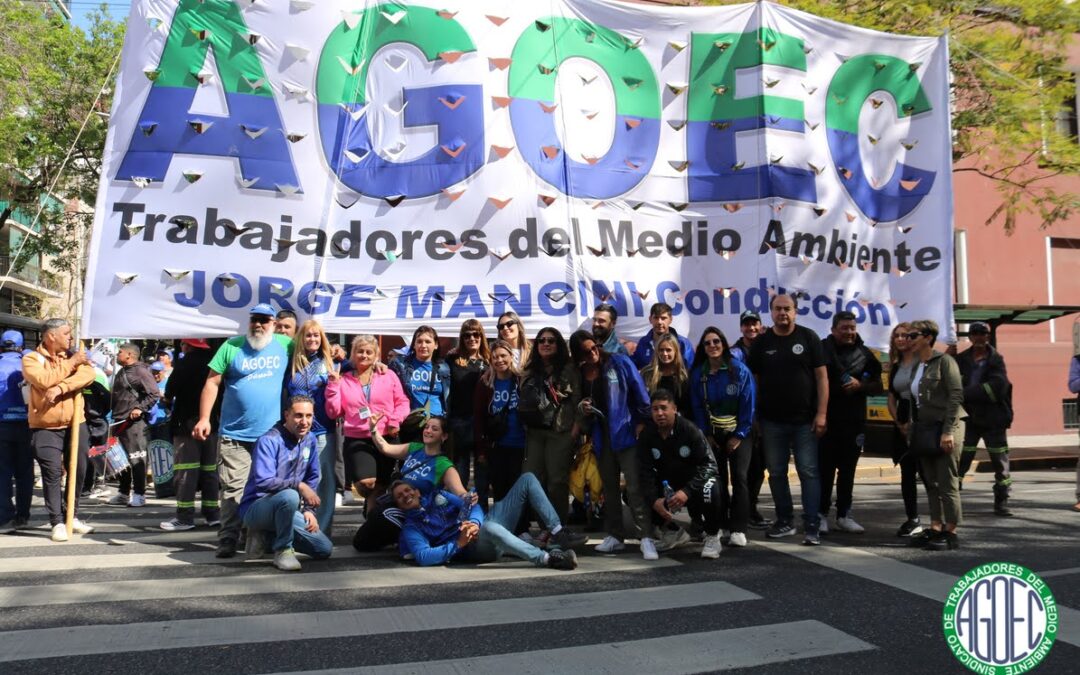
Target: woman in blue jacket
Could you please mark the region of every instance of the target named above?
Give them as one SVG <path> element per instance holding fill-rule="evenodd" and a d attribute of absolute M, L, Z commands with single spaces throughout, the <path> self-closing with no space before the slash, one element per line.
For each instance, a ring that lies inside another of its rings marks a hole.
<path fill-rule="evenodd" d="M 650 397 L 641 376 L 628 356 L 604 352 L 590 332 L 579 330 L 570 337 L 571 354 L 581 373 L 583 398 L 580 407 L 585 420 L 582 426 L 591 435 L 594 451 L 598 456 L 604 492 L 606 537 L 596 548 L 597 552 L 610 553 L 623 550 L 625 536 L 621 506 L 620 471 L 625 478 L 627 496 L 635 524 L 640 529 L 642 537 L 650 538 L 652 527 L 641 494 L 636 452 L 636 438 L 650 416 Z"/>
<path fill-rule="evenodd" d="M 738 359 L 733 358 L 726 336 L 716 327 L 705 328 L 696 350 L 694 364 L 689 381 L 691 402 L 695 422 L 704 433 L 716 455 L 721 489 L 723 528 L 730 531 L 730 545 L 740 547 L 746 545 L 746 533 L 749 515 L 749 496 L 747 478 L 752 449 L 752 445 L 747 439 L 750 433 L 754 410 L 754 381 L 749 369 Z M 731 493 L 727 492 L 730 473 Z"/>
<path fill-rule="evenodd" d="M 434 328 L 423 324 L 415 330 L 408 352 L 402 357 L 391 362 L 389 367 L 400 378 L 404 392 L 409 399 L 411 410 L 425 409 L 428 417 L 434 416 L 447 417 L 449 412 L 451 381 L 449 365 L 440 357 L 439 338 Z M 401 428 L 400 437 L 403 442 L 410 442 L 418 439 L 421 427 L 414 428 Z"/>

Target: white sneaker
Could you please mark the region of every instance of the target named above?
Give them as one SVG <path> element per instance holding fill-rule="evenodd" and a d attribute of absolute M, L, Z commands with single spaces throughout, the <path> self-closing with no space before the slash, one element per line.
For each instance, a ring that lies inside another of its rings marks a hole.
<path fill-rule="evenodd" d="M 729 545 L 735 547 L 743 547 L 747 546 L 747 539 L 745 533 L 739 532 L 733 532 L 730 537 L 729 541 Z"/>
<path fill-rule="evenodd" d="M 92 533 L 94 531 L 94 527 L 84 523 L 75 517 L 72 524 L 72 533 L 83 535 Z"/>
<path fill-rule="evenodd" d="M 346 490 L 342 496 L 342 505 L 347 506 L 352 505 L 358 502 L 359 500 L 356 496 L 351 490 Z"/>
<path fill-rule="evenodd" d="M 335 508 L 340 508 L 343 504 L 343 496 L 339 493 L 335 493 Z"/>
<path fill-rule="evenodd" d="M 849 516 L 842 518 L 837 518 L 836 523 L 836 527 L 840 530 L 844 532 L 861 534 L 865 532 L 865 528 L 858 523 L 849 515 Z"/>
<path fill-rule="evenodd" d="M 658 555 L 654 540 L 646 537 L 641 539 L 640 548 L 644 560 L 658 560 Z"/>
<path fill-rule="evenodd" d="M 287 548 L 280 551 L 275 554 L 273 564 L 279 569 L 285 571 L 297 571 L 301 569 L 301 563 L 296 559 L 294 548 Z"/>
<path fill-rule="evenodd" d="M 829 530 L 827 515 L 823 514 L 819 514 L 819 523 L 818 534 L 828 534 Z"/>
<path fill-rule="evenodd" d="M 51 527 L 51 540 L 55 542 L 65 542 L 69 539 L 66 527 L 64 523 L 59 523 Z"/>
<path fill-rule="evenodd" d="M 620 540 L 612 536 L 606 536 L 602 542 L 595 547 L 595 551 L 602 553 L 612 553 L 624 550 L 626 545 Z"/>
<path fill-rule="evenodd" d="M 119 493 L 107 500 L 106 504 L 116 506 L 124 506 L 128 505 L 129 501 L 129 496 Z"/>
<path fill-rule="evenodd" d="M 716 559 L 719 558 L 722 548 L 722 544 L 718 535 L 706 535 L 701 553 L 702 558 Z"/>
<path fill-rule="evenodd" d="M 146 504 L 146 500 L 145 495 L 133 494 L 128 502 L 128 507 L 144 507 Z"/>
<path fill-rule="evenodd" d="M 186 523 L 176 518 L 170 519 L 172 520 L 161 522 L 159 525 L 160 529 L 168 531 L 184 531 L 194 529 L 195 525 L 192 523 Z"/>

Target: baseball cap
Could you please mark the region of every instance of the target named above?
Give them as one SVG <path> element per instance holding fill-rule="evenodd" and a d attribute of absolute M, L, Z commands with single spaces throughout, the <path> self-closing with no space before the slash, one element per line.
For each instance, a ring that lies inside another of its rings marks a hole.
<path fill-rule="evenodd" d="M 165 354 L 172 358 L 173 356 L 173 349 L 165 347 L 161 347 L 156 350 L 155 354 Z"/>
<path fill-rule="evenodd" d="M 272 318 L 276 316 L 276 312 L 269 303 L 260 303 L 251 308 L 248 315 L 261 315 L 268 316 Z"/>
<path fill-rule="evenodd" d="M 741 313 L 740 318 L 740 325 L 752 321 L 757 322 L 761 321 L 759 314 L 751 310 L 746 310 Z"/>
<path fill-rule="evenodd" d="M 968 331 L 969 334 L 986 334 L 990 333 L 990 326 L 985 322 L 977 321 L 970 324 Z"/>
<path fill-rule="evenodd" d="M 23 335 L 18 330 L 6 330 L 0 337 L 0 346 L 7 348 L 21 349 L 23 347 L 24 343 Z"/>
<path fill-rule="evenodd" d="M 209 349 L 210 345 L 206 341 L 205 339 L 183 339 L 181 342 L 190 346 L 197 349 Z"/>
<path fill-rule="evenodd" d="M 163 363 L 159 362 L 153 362 L 150 366 L 150 370 L 157 372 L 164 371 L 165 367 Z"/>

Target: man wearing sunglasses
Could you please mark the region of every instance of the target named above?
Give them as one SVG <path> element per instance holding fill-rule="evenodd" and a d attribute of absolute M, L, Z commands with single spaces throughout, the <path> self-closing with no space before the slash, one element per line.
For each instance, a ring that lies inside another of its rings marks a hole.
<path fill-rule="evenodd" d="M 198 440 L 205 440 L 211 433 L 210 417 L 223 384 L 224 388 L 218 431 L 219 435 L 218 471 L 221 489 L 220 502 L 222 524 L 218 536 L 217 558 L 230 558 L 235 556 L 240 536 L 241 521 L 238 509 L 250 468 L 252 451 L 256 440 L 279 421 L 282 385 L 292 349 L 292 340 L 284 335 L 275 333 L 275 311 L 267 302 L 250 308 L 247 334 L 231 338 L 221 346 L 209 364 L 210 372 L 204 385 L 200 401 L 200 415 L 191 435 Z"/>

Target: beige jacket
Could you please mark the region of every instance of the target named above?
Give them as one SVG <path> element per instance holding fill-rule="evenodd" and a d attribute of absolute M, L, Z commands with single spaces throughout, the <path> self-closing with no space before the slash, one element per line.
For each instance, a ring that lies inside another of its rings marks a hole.
<path fill-rule="evenodd" d="M 28 421 L 31 429 L 56 429 L 69 427 L 74 419 L 78 423 L 84 422 L 82 389 L 94 381 L 95 375 L 92 365 L 84 364 L 75 366 L 72 359 L 59 356 L 51 356 L 40 347 L 36 350 L 23 356 L 22 362 L 24 379 L 30 384 L 30 401 L 28 407 Z M 54 386 L 59 387 L 63 393 L 51 406 L 46 402 L 45 391 Z"/>

